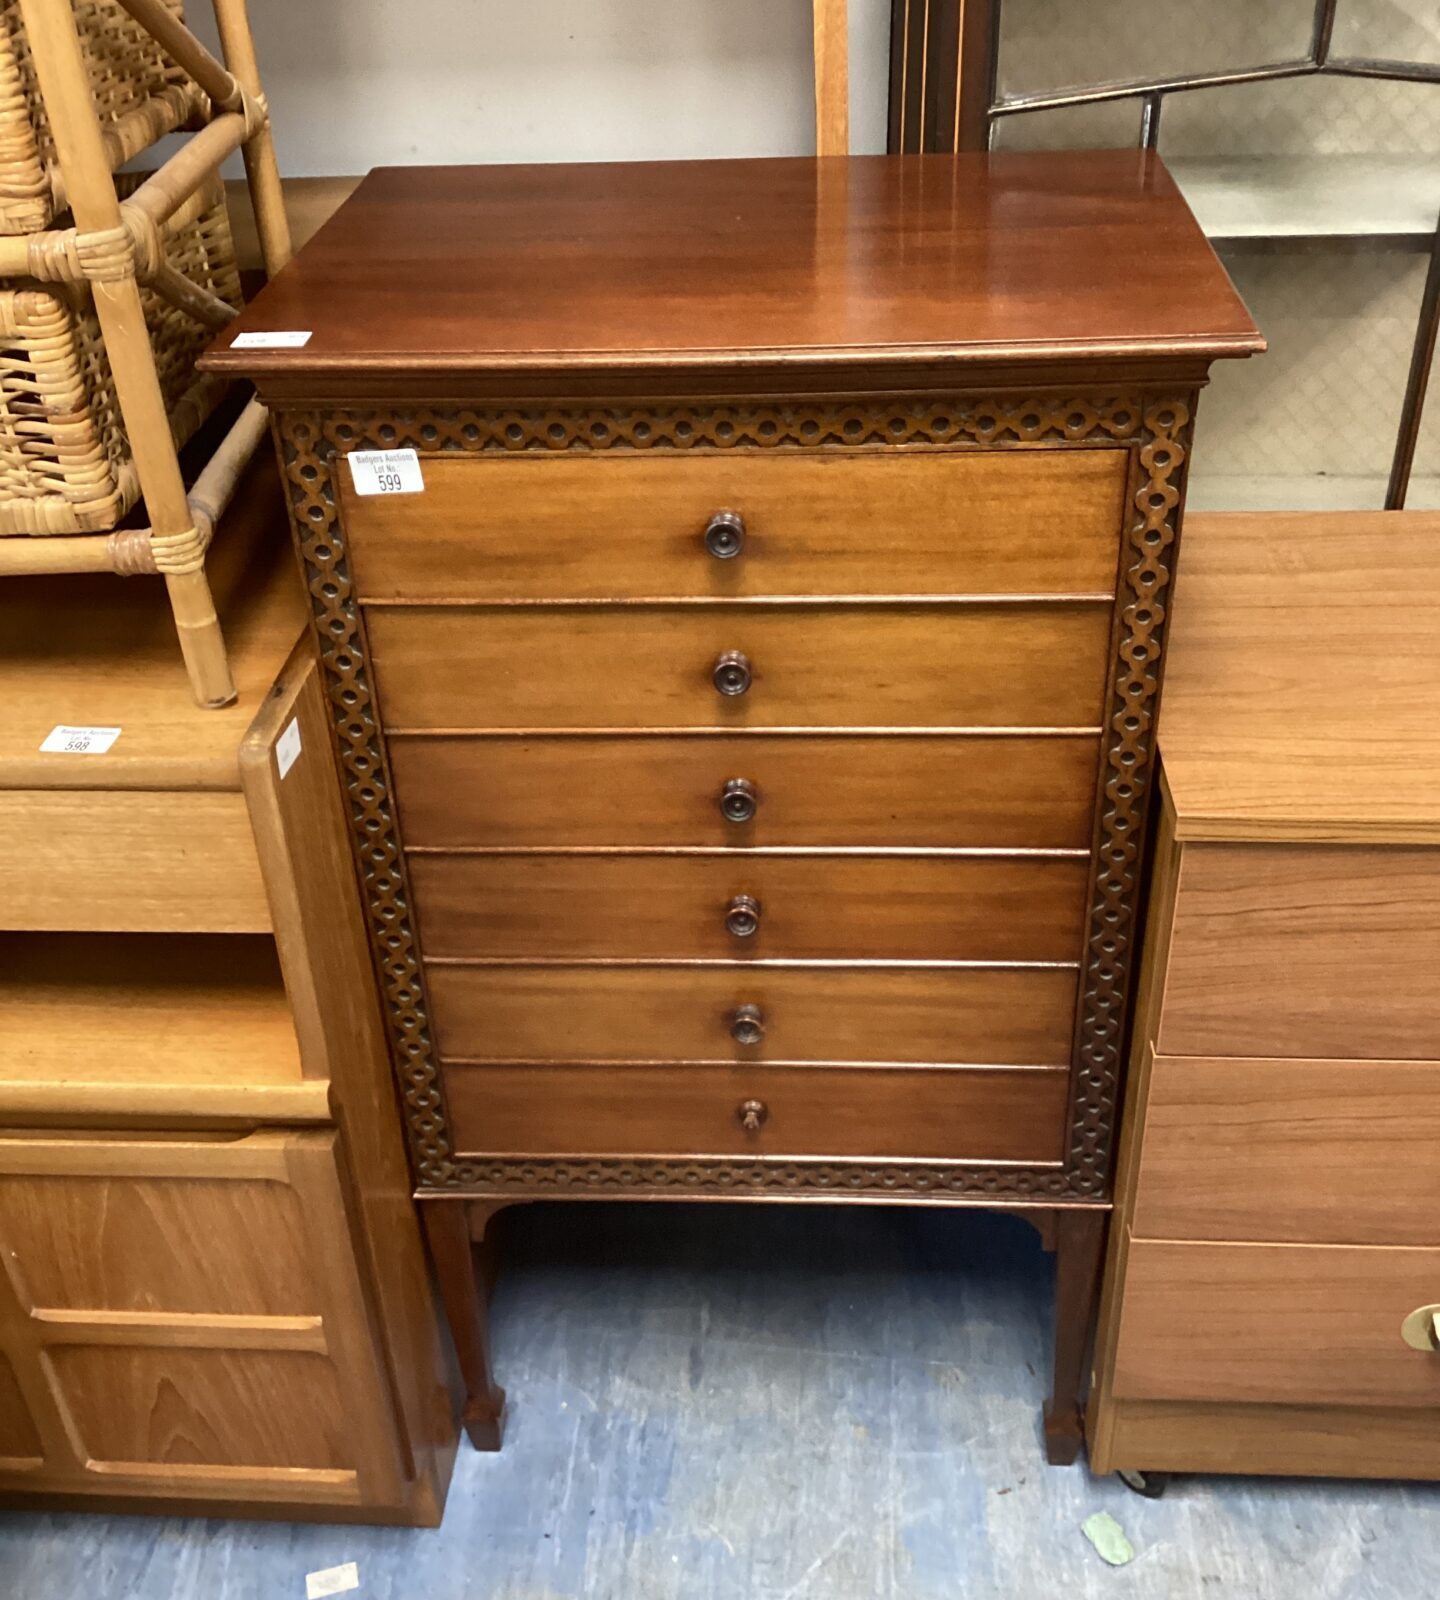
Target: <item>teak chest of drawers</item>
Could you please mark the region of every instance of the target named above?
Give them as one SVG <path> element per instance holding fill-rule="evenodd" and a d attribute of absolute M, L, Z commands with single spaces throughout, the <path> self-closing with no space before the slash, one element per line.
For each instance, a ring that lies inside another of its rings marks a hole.
<path fill-rule="evenodd" d="M 699 1198 L 959 1203 L 1025 1210 L 1059 1251 L 1056 1387 L 1047 1426 L 1056 1459 L 1073 1457 L 1084 1337 L 1110 1192 L 1110 1152 L 1164 633 L 1196 394 L 1212 358 L 1256 352 L 1260 339 L 1158 159 L 1126 152 L 1070 156 L 927 157 L 378 171 L 250 309 L 210 367 L 252 376 L 272 407 L 323 656 L 423 1208 L 469 1374 L 472 1438 L 494 1443 L 499 1427 L 468 1243 L 494 1207 L 532 1198 Z M 422 488 L 362 495 L 347 455 L 414 450 Z M 268 329 L 308 333 L 302 348 L 254 349 Z"/>
<path fill-rule="evenodd" d="M 1418 513 L 1197 517 L 1187 554 L 1160 746 L 1163 798 L 1089 1429 L 1095 1469 L 1440 1478 L 1440 719 L 1440 516 Z M 1403 615 L 1394 630 L 1375 627 L 1395 598 L 1397 574 L 1403 575 Z"/>

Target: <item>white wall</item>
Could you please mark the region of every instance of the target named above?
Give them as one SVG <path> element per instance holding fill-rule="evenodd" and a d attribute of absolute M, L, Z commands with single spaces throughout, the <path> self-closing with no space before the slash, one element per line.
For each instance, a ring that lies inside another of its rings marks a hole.
<path fill-rule="evenodd" d="M 250 14 L 285 175 L 353 175 L 377 165 L 772 155 L 813 152 L 811 0 L 535 0 L 527 7 L 495 0 L 250 0 Z M 852 150 L 884 150 L 890 0 L 850 0 Z M 190 0 L 187 10 L 198 33 L 212 37 L 205 0 Z"/>

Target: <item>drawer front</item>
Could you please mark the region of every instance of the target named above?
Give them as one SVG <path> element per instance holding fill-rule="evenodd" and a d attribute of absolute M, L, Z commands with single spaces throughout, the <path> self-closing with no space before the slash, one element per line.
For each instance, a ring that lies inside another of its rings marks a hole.
<path fill-rule="evenodd" d="M 1133 1225 L 1146 1238 L 1289 1241 L 1319 1244 L 1440 1245 L 1440 1063 L 1196 1059 L 1160 1057 L 1151 1068 Z"/>
<path fill-rule="evenodd" d="M 380 705 L 388 727 L 399 729 L 700 728 L 875 726 L 919 727 L 1020 726 L 1097 727 L 1101 718 L 1111 618 L 1106 604 L 1006 604 L 989 606 L 554 609 L 372 608 L 366 613 Z M 725 657 L 743 656 L 750 686 L 736 694 L 719 693 L 713 678 Z"/>
<path fill-rule="evenodd" d="M 1182 859 L 1158 1049 L 1167 1055 L 1440 1060 L 1440 849 L 1278 845 L 1274 846 L 1186 845 Z"/>
<path fill-rule="evenodd" d="M 403 837 L 408 846 L 429 848 L 578 846 L 727 847 L 837 846 L 851 847 L 1090 849 L 1099 746 L 1093 738 L 1028 736 L 790 737 L 740 734 L 684 737 L 390 738 L 387 743 Z M 746 779 L 757 790 L 754 816 L 747 822 L 727 821 L 720 808 L 722 790 L 734 778 Z"/>
<path fill-rule="evenodd" d="M 1081 949 L 1088 861 L 1003 858 L 790 856 L 750 853 L 690 856 L 530 855 L 416 855 L 409 864 L 424 950 L 431 957 L 777 958 L 890 960 L 1075 961 Z"/>
<path fill-rule="evenodd" d="M 1401 1323 L 1413 1309 L 1440 1301 L 1440 1251 L 1429 1249 L 1186 1243 L 1130 1241 L 1115 1361 L 1114 1393 L 1117 1398 L 1309 1404 L 1440 1405 L 1440 1353 L 1413 1350 L 1401 1337 Z"/>
<path fill-rule="evenodd" d="M 1129 453 L 1119 449 L 885 454 L 616 455 L 577 457 L 425 458 L 423 495 L 356 497 L 345 473 L 340 475 L 343 519 L 359 592 L 366 600 L 462 600 L 753 595 L 1111 593 L 1114 588 Z M 721 509 L 738 514 L 744 523 L 739 554 L 720 560 L 707 549 L 703 535 L 712 516 Z"/>
<path fill-rule="evenodd" d="M 831 1067 L 494 1066 L 445 1068 L 444 1082 L 457 1152 L 463 1155 L 720 1156 L 815 1157 L 1058 1163 L 1063 1152 L 1068 1077 L 1060 1070 L 930 1069 Z"/>
<path fill-rule="evenodd" d="M 768 1061 L 965 1063 L 1061 1066 L 1070 1061 L 1077 975 L 1073 969 L 961 969 L 632 966 L 628 967 L 453 966 L 429 962 L 426 969 L 439 1053 L 449 1059 L 524 1061 Z M 764 1032 L 758 1045 L 738 1044 L 730 1033 L 736 1011 L 749 1005 L 759 1009 Z"/>

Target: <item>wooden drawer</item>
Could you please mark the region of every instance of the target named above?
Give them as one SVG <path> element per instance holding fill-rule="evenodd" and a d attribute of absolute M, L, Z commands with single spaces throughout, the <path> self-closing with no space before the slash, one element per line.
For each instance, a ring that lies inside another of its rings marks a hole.
<path fill-rule="evenodd" d="M 409 848 L 590 846 L 687 847 L 980 847 L 1090 850 L 1099 741 L 1080 737 L 996 736 L 817 737 L 736 734 L 680 737 L 391 738 L 387 741 L 403 837 Z M 751 779 L 760 795 L 752 822 L 728 823 L 719 810 L 720 790 L 733 776 Z"/>
<path fill-rule="evenodd" d="M 884 1061 L 1061 1065 L 1069 1062 L 1076 995 L 1074 969 L 836 968 L 713 966 L 556 967 L 427 965 L 430 998 L 440 1054 L 448 1058 L 523 1061 Z M 761 1008 L 766 1031 L 760 1045 L 736 1044 L 729 1033 L 732 1012 L 747 1003 Z"/>
<path fill-rule="evenodd" d="M 1166 1055 L 1322 1058 L 1326 1057 L 1440 1059 L 1440 849 L 1323 846 L 1190 844 L 1183 853 L 1157 1049 Z"/>
<path fill-rule="evenodd" d="M 1440 1354 L 1412 1350 L 1401 1338 L 1401 1322 L 1413 1309 L 1440 1301 L 1440 1249 L 1181 1243 L 1131 1239 L 1115 1357 L 1115 1398 L 1400 1406 L 1440 1404 Z"/>
<path fill-rule="evenodd" d="M 778 855 L 749 852 L 700 855 L 417 855 L 409 865 L 426 955 L 462 957 L 784 958 L 926 960 L 1077 960 L 1081 946 L 1089 862 L 1067 859 Z M 729 932 L 726 918 L 738 896 L 758 902 L 758 927 L 746 937 Z"/>
<path fill-rule="evenodd" d="M 423 458 L 423 495 L 356 497 L 347 473 L 340 474 L 343 518 L 357 584 L 363 599 L 456 600 L 714 595 L 1109 593 L 1114 589 L 1128 460 L 1124 449 L 911 453 L 903 455 L 761 454 L 612 455 L 571 457 Z M 712 514 L 723 508 L 741 514 L 746 530 L 740 556 L 721 560 L 707 553 L 702 534 Z"/>
<path fill-rule="evenodd" d="M 602 609 L 370 608 L 366 618 L 382 715 L 388 728 L 461 730 L 576 728 L 914 727 L 1021 726 L 1097 727 L 1101 718 L 1111 624 L 1109 605 L 1048 603 L 950 607 L 650 607 Z M 754 678 L 747 692 L 730 696 L 716 691 L 711 671 L 728 651 L 745 655 Z"/>
<path fill-rule="evenodd" d="M 1150 1238 L 1440 1246 L 1440 1063 L 1229 1060 L 1160 1057 L 1151 1066 L 1133 1222 L 1136 1233 Z"/>
<path fill-rule="evenodd" d="M 691 1155 L 1058 1162 L 1063 1152 L 1068 1075 L 1059 1069 L 779 1067 L 774 1066 L 448 1066 L 443 1075 L 458 1153 L 465 1155 Z M 754 1100 L 765 1108 L 758 1131 L 746 1132 L 740 1107 Z"/>

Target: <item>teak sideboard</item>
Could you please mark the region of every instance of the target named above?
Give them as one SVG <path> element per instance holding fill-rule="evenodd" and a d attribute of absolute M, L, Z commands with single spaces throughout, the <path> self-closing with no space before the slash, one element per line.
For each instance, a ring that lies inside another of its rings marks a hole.
<path fill-rule="evenodd" d="M 467 1374 L 471 1439 L 497 1445 L 502 1397 L 491 1376 L 471 1246 L 495 1208 L 531 1199 L 692 1199 L 962 1204 L 1024 1211 L 1058 1252 L 1056 1368 L 1046 1427 L 1052 1460 L 1072 1460 L 1080 1438 L 1076 1396 L 1111 1191 L 1111 1150 L 1169 598 L 1196 400 L 1212 359 L 1254 354 L 1263 343 L 1160 162 L 1146 152 L 377 170 L 205 359 L 212 370 L 251 377 L 271 407 L 322 656 L 423 1214 Z"/>
<path fill-rule="evenodd" d="M 327 705 L 290 553 L 280 488 L 268 453 L 250 464 L 224 517 L 208 576 L 225 625 L 238 699 L 224 710 L 198 710 L 174 653 L 173 620 L 152 591 L 101 575 L 24 580 L 0 596 L 0 811 L 9 847 L 0 876 L 0 1437 L 0 1506 L 438 1525 L 458 1441 L 459 1387 L 430 1291 L 328 733 Z M 55 726 L 110 728 L 114 746 L 73 755 L 46 738 Z"/>

